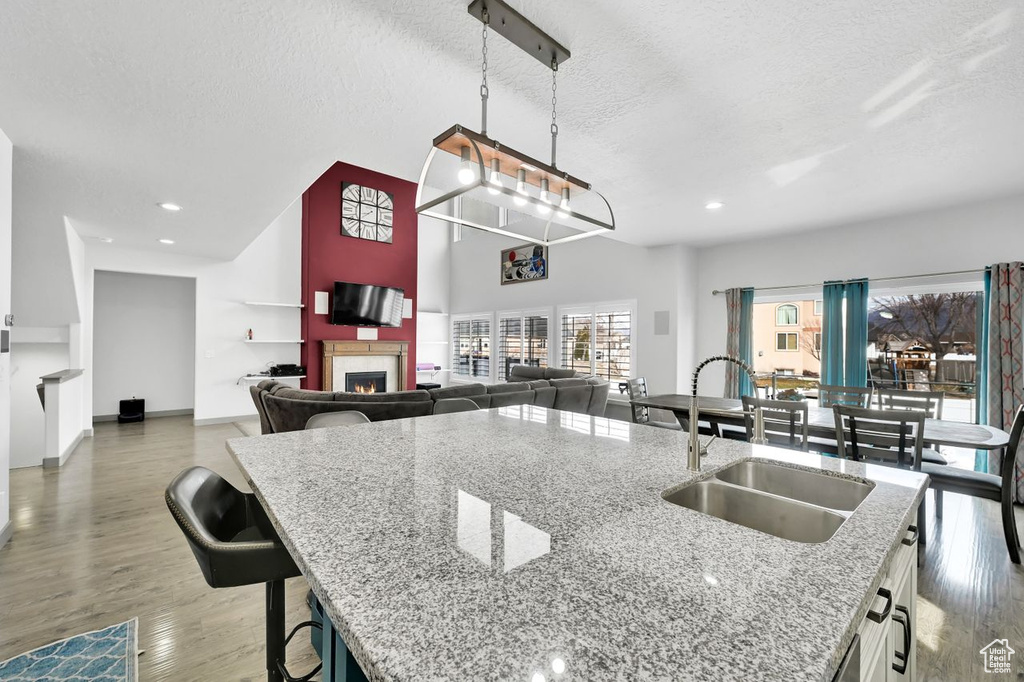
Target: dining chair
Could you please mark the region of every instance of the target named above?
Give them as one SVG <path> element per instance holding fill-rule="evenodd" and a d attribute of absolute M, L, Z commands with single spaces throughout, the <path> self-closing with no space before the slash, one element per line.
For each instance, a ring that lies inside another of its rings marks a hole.
<path fill-rule="evenodd" d="M 833 408 L 838 456 L 842 458 L 921 471 L 924 446 L 924 430 L 925 416 L 924 412 L 905 410 L 882 410 L 835 404 Z M 926 536 L 925 504 L 923 500 L 918 510 L 918 526 L 922 538 Z"/>
<path fill-rule="evenodd" d="M 1012 423 L 1008 444 L 1003 452 L 999 475 L 922 462 L 920 470 L 931 477 L 931 487 L 934 491 L 936 518 L 941 520 L 943 493 L 948 492 L 997 501 L 1001 504 L 1001 514 L 1005 539 L 1011 560 L 1015 564 L 1021 564 L 1020 551 L 1021 547 L 1013 509 L 1014 471 L 1024 429 L 1024 404 L 1018 408 Z"/>
<path fill-rule="evenodd" d="M 474 411 L 479 410 L 479 406 L 473 401 L 467 398 L 449 398 L 445 399 L 440 399 L 435 402 L 433 413 L 435 415 Z"/>
<path fill-rule="evenodd" d="M 878 408 L 885 410 L 907 410 L 923 412 L 929 419 L 942 419 L 944 393 L 940 391 L 919 391 L 903 389 L 885 388 L 879 388 L 876 393 Z M 940 465 L 947 465 L 948 461 L 937 449 L 925 447 L 922 456 L 924 462 Z"/>
<path fill-rule="evenodd" d="M 353 410 L 345 410 L 347 411 L 328 412 L 320 413 L 312 416 L 307 422 L 304 428 L 307 430 L 314 429 L 356 425 L 361 424 L 370 423 L 370 421 L 363 413 Z"/>
<path fill-rule="evenodd" d="M 774 400 L 744 396 L 742 400 L 746 432 L 748 441 L 753 439 L 754 425 L 754 411 L 760 407 L 764 422 L 764 435 L 768 443 L 791 449 L 808 451 L 809 440 L 808 435 L 808 405 L 806 401 Z"/>
<path fill-rule="evenodd" d="M 673 422 L 652 419 L 650 409 L 646 406 L 631 405 L 631 419 L 633 423 L 646 425 L 673 430 L 684 430 L 689 427 L 677 421 Z M 631 401 L 641 398 L 645 398 L 649 395 L 645 377 L 639 377 L 628 380 L 627 385 L 627 391 Z"/>
<path fill-rule="evenodd" d="M 820 407 L 827 408 L 837 404 L 848 405 L 864 408 L 870 407 L 872 395 L 872 388 L 838 386 L 821 384 L 819 388 L 818 398 Z"/>
<path fill-rule="evenodd" d="M 944 391 L 920 391 L 890 388 L 880 388 L 876 391 L 878 408 L 883 409 L 900 409 L 922 411 L 931 419 L 942 419 L 944 396 Z"/>

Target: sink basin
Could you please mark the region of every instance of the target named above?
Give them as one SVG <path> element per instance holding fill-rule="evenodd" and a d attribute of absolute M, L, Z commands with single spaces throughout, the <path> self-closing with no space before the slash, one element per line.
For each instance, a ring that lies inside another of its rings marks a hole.
<path fill-rule="evenodd" d="M 728 483 L 835 510 L 852 511 L 865 499 L 872 489 L 870 484 L 847 478 L 831 476 L 760 461 L 743 461 L 716 473 L 715 478 Z"/>
<path fill-rule="evenodd" d="M 803 543 L 823 543 L 834 535 L 845 520 L 845 516 L 828 509 L 730 484 L 712 478 L 700 481 L 662 496 L 668 502 L 777 537 Z"/>

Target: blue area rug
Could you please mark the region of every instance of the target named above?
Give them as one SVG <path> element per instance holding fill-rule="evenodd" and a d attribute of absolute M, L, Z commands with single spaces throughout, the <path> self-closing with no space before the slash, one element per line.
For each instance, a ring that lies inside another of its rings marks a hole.
<path fill-rule="evenodd" d="M 71 637 L 36 649 L 0 663 L 0 680 L 7 682 L 65 682 L 72 680 L 79 682 L 138 682 L 137 669 L 138 647 L 137 632 L 138 618 L 100 630 Z"/>

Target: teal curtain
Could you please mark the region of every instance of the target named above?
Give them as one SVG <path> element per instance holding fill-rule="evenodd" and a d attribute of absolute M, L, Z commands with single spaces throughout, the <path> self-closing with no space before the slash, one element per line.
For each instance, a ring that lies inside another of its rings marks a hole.
<path fill-rule="evenodd" d="M 843 282 L 825 282 L 823 289 L 823 312 L 821 362 L 821 383 L 827 385 L 844 385 L 844 372 L 843 301 L 845 288 Z"/>
<path fill-rule="evenodd" d="M 868 294 L 869 286 L 866 278 L 845 282 L 846 307 L 845 370 L 845 385 L 852 387 L 867 387 L 868 370 L 867 363 L 868 328 Z"/>
<path fill-rule="evenodd" d="M 976 307 L 976 315 L 978 322 L 976 337 L 976 382 L 977 420 L 979 424 L 988 424 L 988 346 L 990 321 L 989 302 L 991 293 L 992 277 L 991 268 L 986 268 L 984 275 L 984 289 L 983 298 Z M 974 469 L 979 472 L 988 473 L 988 466 L 989 452 L 985 450 L 976 450 Z"/>
<path fill-rule="evenodd" d="M 753 288 L 742 288 L 740 296 L 740 322 L 739 359 L 753 367 L 752 342 L 753 312 L 754 292 Z M 748 395 L 753 396 L 757 395 L 748 375 L 744 372 L 739 372 L 739 396 Z"/>

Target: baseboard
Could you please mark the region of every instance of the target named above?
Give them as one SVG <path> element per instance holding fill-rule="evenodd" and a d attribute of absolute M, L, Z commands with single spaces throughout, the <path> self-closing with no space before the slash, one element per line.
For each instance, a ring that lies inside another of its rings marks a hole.
<path fill-rule="evenodd" d="M 0 528 L 0 548 L 2 548 L 11 538 L 13 534 L 13 522 L 9 520 L 1 530 Z"/>
<path fill-rule="evenodd" d="M 51 457 L 43 459 L 42 464 L 43 468 L 56 468 L 62 466 L 85 437 L 85 430 L 81 430 L 74 440 L 64 451 L 59 457 Z"/>
<path fill-rule="evenodd" d="M 85 438 L 90 438 L 94 437 L 94 429 L 92 428 L 88 428 L 83 431 Z"/>
<path fill-rule="evenodd" d="M 184 416 L 193 415 L 195 411 L 191 408 L 186 409 L 181 409 L 145 412 L 146 419 L 177 416 Z M 110 415 L 97 415 L 93 417 L 93 423 L 117 421 L 118 414 L 112 414 Z"/>
<path fill-rule="evenodd" d="M 224 417 L 197 419 L 193 419 L 194 426 L 205 426 L 223 424 L 235 422 L 240 420 L 251 419 L 258 416 L 255 412 L 246 414 Z"/>

